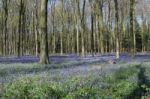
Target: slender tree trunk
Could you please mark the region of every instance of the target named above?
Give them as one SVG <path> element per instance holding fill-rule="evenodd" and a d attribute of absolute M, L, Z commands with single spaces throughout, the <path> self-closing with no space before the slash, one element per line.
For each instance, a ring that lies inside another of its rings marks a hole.
<path fill-rule="evenodd" d="M 94 55 L 94 51 L 95 47 L 94 40 L 94 18 L 92 13 L 91 18 L 91 53 L 93 57 Z"/>
<path fill-rule="evenodd" d="M 115 6 L 115 25 L 116 39 L 116 57 L 118 60 L 119 56 L 119 28 L 118 30 L 119 25 L 119 21 L 117 20 L 119 20 L 118 7 L 118 0 L 114 0 Z"/>
<path fill-rule="evenodd" d="M 132 40 L 130 41 L 132 41 L 132 45 L 131 50 L 133 51 L 131 51 L 133 56 L 135 56 L 136 52 L 136 41 L 135 28 L 135 0 L 130 0 L 130 32 L 132 36 Z"/>
<path fill-rule="evenodd" d="M 18 58 L 20 55 L 21 43 L 20 44 L 21 40 L 21 35 L 22 21 L 22 16 L 23 4 L 23 0 L 21 0 L 20 3 L 19 16 L 19 20 L 18 29 L 18 33 L 17 46 L 17 54 Z"/>
<path fill-rule="evenodd" d="M 76 26 L 75 24 L 76 30 L 76 49 L 77 55 L 80 55 L 80 46 L 79 42 L 80 44 L 79 39 L 80 41 L 79 37 L 80 33 L 79 35 L 80 30 L 79 26 L 80 28 L 80 21 L 79 21 L 81 16 L 80 13 L 80 8 L 79 3 L 80 5 L 79 1 L 80 2 L 79 0 L 75 0 L 75 4 L 76 2 L 75 7 L 75 22 Z"/>
<path fill-rule="evenodd" d="M 53 5 L 54 7 L 52 10 L 53 14 L 52 15 L 52 20 L 53 18 L 52 22 L 52 26 L 53 30 L 52 29 L 53 33 L 52 42 L 53 47 L 52 51 L 53 49 L 53 54 L 57 53 L 56 52 L 56 43 L 55 30 L 55 5 L 56 1 L 55 0 Z"/>
<path fill-rule="evenodd" d="M 93 1 L 89 0 L 91 12 L 91 53 L 93 57 L 95 53 L 95 46 L 96 48 L 95 43 L 95 33 L 93 33 L 97 31 L 93 31 L 96 29 L 94 29 L 95 23 L 94 25 L 95 21 L 94 18 L 95 20 L 94 9 L 95 11 Z"/>
<path fill-rule="evenodd" d="M 104 54 L 104 38 L 103 34 L 104 30 L 103 17 L 103 0 L 101 0 L 100 2 L 99 0 L 100 13 L 99 18 L 99 22 L 100 28 L 99 26 L 100 36 L 100 50 L 101 54 Z"/>
<path fill-rule="evenodd" d="M 82 53 L 81 51 L 81 56 L 84 57 L 85 55 L 85 40 L 84 42 L 85 38 L 84 40 L 85 36 L 84 38 L 85 26 L 85 10 L 86 0 L 84 0 L 83 3 L 82 13 L 81 24 L 82 29 L 81 32 L 81 45 L 82 45 L 81 49 Z"/>
<path fill-rule="evenodd" d="M 64 47 L 63 49 L 64 45 L 63 47 L 63 31 L 65 34 L 64 29 L 64 12 L 65 14 L 64 7 L 64 0 L 61 0 L 62 6 L 61 19 L 62 17 L 61 24 L 61 29 L 62 29 L 60 33 L 60 53 L 62 56 L 64 52 L 63 51 Z"/>
<path fill-rule="evenodd" d="M 39 42 L 40 38 L 39 33 L 39 28 L 38 30 L 39 26 L 39 21 L 38 23 L 39 16 L 38 18 L 39 14 L 38 4 L 39 6 L 39 4 L 37 0 L 36 0 L 36 4 L 35 9 L 36 7 L 35 12 L 35 16 L 36 14 L 35 19 L 35 35 L 36 49 L 36 56 L 39 56 L 40 52 L 40 40 Z"/>
<path fill-rule="evenodd" d="M 4 46 L 4 55 L 8 54 L 7 53 L 7 28 L 8 14 L 8 0 L 3 0 L 3 4 L 4 12 L 4 25 L 3 32 L 4 42 L 3 40 L 4 44 L 3 42 Z"/>
<path fill-rule="evenodd" d="M 77 54 L 78 56 L 80 52 L 79 51 L 79 19 L 77 15 L 76 20 L 76 42 L 77 50 Z"/>

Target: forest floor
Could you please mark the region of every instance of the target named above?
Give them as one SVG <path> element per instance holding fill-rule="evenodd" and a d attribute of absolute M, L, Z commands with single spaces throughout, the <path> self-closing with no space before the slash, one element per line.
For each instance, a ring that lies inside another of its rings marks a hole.
<path fill-rule="evenodd" d="M 120 98 L 140 99 L 144 97 L 145 99 L 149 99 L 150 97 L 150 54 L 139 54 L 134 57 L 134 58 L 129 56 L 125 54 L 120 55 L 120 59 L 116 60 L 114 55 L 97 55 L 93 57 L 89 55 L 84 58 L 79 57 L 75 55 L 54 56 L 50 56 L 49 59 L 51 63 L 52 64 L 41 66 L 43 65 L 38 64 L 39 58 L 32 56 L 12 57 L 0 57 L 0 97 L 3 97 L 4 91 L 5 89 L 6 91 L 5 85 L 16 81 L 19 79 L 26 77 L 35 77 L 37 76 L 41 78 L 45 78 L 52 82 L 61 83 L 61 86 L 65 84 L 66 85 L 70 86 L 70 88 L 67 87 L 65 90 L 69 90 L 70 94 L 75 94 L 75 95 L 74 99 L 76 96 L 82 97 L 86 97 L 90 98 L 90 94 L 92 93 L 87 90 L 89 88 L 93 89 L 98 91 L 91 92 L 93 93 L 92 97 L 97 97 L 113 99 L 117 98 L 122 99 Z M 109 64 L 108 62 L 109 60 L 113 60 L 117 63 L 115 64 Z M 80 92 L 82 88 L 85 88 L 86 91 L 82 92 Z M 97 95 L 100 90 L 104 90 L 100 92 L 101 96 L 97 96 Z M 77 90 L 78 94 L 74 92 L 76 92 Z M 99 85 L 99 89 L 97 89 L 98 87 Z M 93 98 L 96 99 L 98 98 Z"/>

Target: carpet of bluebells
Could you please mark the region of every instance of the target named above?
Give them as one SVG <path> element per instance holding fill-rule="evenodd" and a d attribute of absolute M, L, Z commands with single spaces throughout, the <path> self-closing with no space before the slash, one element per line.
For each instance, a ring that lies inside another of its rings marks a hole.
<path fill-rule="evenodd" d="M 122 54 L 119 59 L 116 60 L 114 54 L 90 56 L 83 57 L 79 57 L 75 55 L 53 56 L 50 56 L 49 59 L 51 63 L 47 65 L 38 64 L 39 58 L 34 56 L 27 56 L 17 57 L 13 56 L 9 57 L 0 57 L 0 98 L 3 99 L 150 99 L 150 54 L 146 53 L 147 54 L 137 54 L 134 58 L 126 54 Z M 116 62 L 116 64 L 109 64 L 108 61 L 112 60 Z"/>

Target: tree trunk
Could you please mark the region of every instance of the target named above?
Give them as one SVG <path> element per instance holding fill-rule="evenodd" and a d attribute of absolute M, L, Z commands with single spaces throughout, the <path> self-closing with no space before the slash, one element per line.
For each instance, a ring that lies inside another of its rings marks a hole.
<path fill-rule="evenodd" d="M 4 44 L 4 55 L 8 54 L 7 53 L 7 27 L 8 13 L 8 0 L 3 0 L 3 4 L 4 12 L 4 26 L 3 30 L 4 42 L 3 40 Z"/>
<path fill-rule="evenodd" d="M 135 30 L 135 26 L 134 28 L 135 24 L 135 0 L 130 0 L 130 34 L 132 35 L 131 40 L 132 41 L 131 44 L 132 42 L 131 48 L 132 56 L 134 57 L 136 53 L 136 41 Z"/>
<path fill-rule="evenodd" d="M 116 39 L 116 57 L 118 60 L 119 56 L 119 28 L 118 30 L 119 25 L 119 21 L 117 20 L 119 20 L 118 7 L 118 1 L 116 0 L 114 0 L 115 6 L 115 25 Z"/>
<path fill-rule="evenodd" d="M 35 35 L 36 49 L 36 56 L 39 56 L 40 52 L 40 43 L 39 38 L 40 40 L 39 32 L 39 28 L 38 30 L 39 26 L 39 22 L 38 21 L 39 17 L 37 16 L 39 16 L 39 12 L 38 5 L 39 4 L 37 0 L 36 0 L 35 4 L 36 2 L 35 11 L 35 16 L 36 14 L 35 19 Z M 33 18 L 33 20 L 34 20 L 34 19 Z"/>
<path fill-rule="evenodd" d="M 23 4 L 22 5 L 23 1 L 24 0 L 21 0 L 20 3 L 19 16 L 19 20 L 18 29 L 18 33 L 17 46 L 17 56 L 19 57 L 20 56 L 20 52 L 21 44 L 20 45 L 21 39 L 21 31 L 22 25 L 21 27 L 22 23 L 22 16 Z"/>
<path fill-rule="evenodd" d="M 48 64 L 49 63 L 48 54 L 48 45 L 47 30 L 47 12 L 48 0 L 41 0 L 41 6 L 40 21 L 40 28 L 41 40 L 40 45 L 41 43 L 40 57 L 40 63 L 43 64 Z"/>
<path fill-rule="evenodd" d="M 82 51 L 81 54 L 82 57 L 85 57 L 85 43 L 84 39 L 85 37 L 84 36 L 85 32 L 84 34 L 85 30 L 85 10 L 86 0 L 84 0 L 83 3 L 82 13 L 81 24 L 82 29 L 81 32 L 81 46 L 82 44 L 81 51 Z"/>

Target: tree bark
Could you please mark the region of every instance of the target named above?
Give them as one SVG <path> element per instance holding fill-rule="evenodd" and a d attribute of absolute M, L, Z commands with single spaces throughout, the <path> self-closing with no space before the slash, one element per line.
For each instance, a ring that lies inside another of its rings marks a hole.
<path fill-rule="evenodd" d="M 48 15 L 47 11 L 48 9 L 47 8 L 48 4 L 48 0 L 41 0 L 41 6 L 40 21 L 40 28 L 41 40 L 40 45 L 41 43 L 40 57 L 40 63 L 43 64 L 48 64 L 49 63 L 48 54 L 48 45 L 47 30 L 47 13 Z"/>
<path fill-rule="evenodd" d="M 132 35 L 131 40 L 132 41 L 131 44 L 132 44 L 131 47 L 132 56 L 134 57 L 136 53 L 136 41 L 135 28 L 135 0 L 130 0 L 130 34 Z"/>
<path fill-rule="evenodd" d="M 116 39 L 116 57 L 118 60 L 119 56 L 119 28 L 118 30 L 119 24 L 119 20 L 118 7 L 118 0 L 114 0 L 115 6 L 115 25 Z"/>

